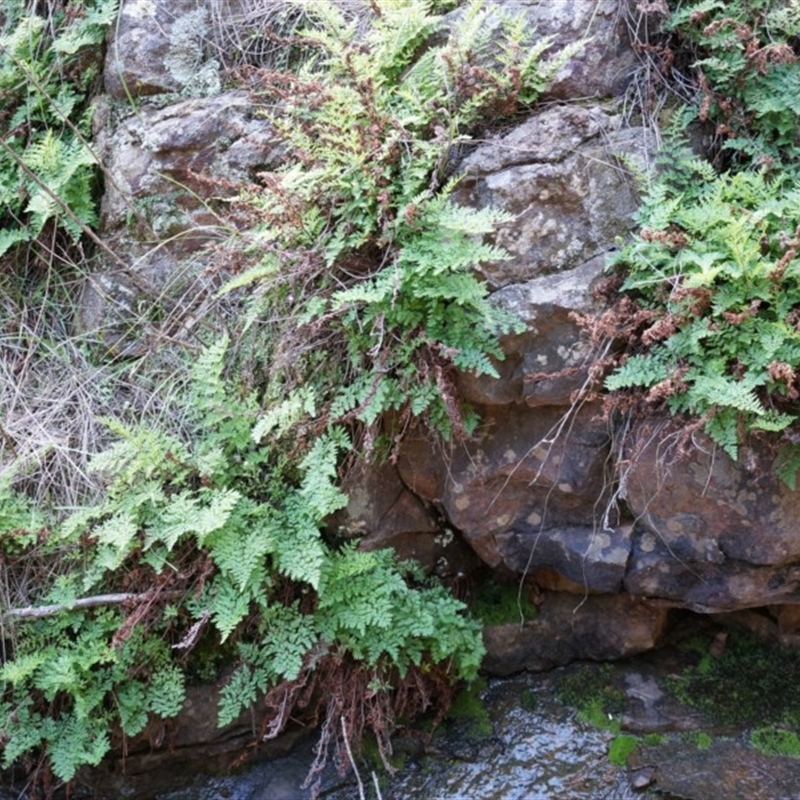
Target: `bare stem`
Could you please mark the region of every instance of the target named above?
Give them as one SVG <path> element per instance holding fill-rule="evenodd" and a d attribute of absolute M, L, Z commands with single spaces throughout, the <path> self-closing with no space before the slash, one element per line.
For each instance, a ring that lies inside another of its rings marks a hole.
<path fill-rule="evenodd" d="M 360 800 L 365 800 L 365 793 L 363 784 L 355 761 L 351 749 L 347 733 L 346 725 L 344 715 L 340 719 L 341 723 L 344 743 L 349 760 L 353 768 L 358 785 Z"/>
<path fill-rule="evenodd" d="M 65 611 L 108 605 L 119 605 L 128 601 L 146 600 L 151 598 L 151 593 L 118 593 L 114 594 L 99 595 L 78 599 L 71 603 L 63 603 L 40 606 L 32 606 L 8 610 L 2 613 L 2 617 L 12 617 L 22 619 L 37 619 L 49 617 Z M 177 592 L 164 592 L 163 596 L 173 595 Z"/>

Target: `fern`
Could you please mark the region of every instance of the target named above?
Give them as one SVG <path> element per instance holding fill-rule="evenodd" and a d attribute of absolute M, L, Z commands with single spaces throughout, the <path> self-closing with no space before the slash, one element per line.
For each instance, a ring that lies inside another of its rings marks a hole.
<path fill-rule="evenodd" d="M 800 295 L 795 248 L 789 245 L 800 210 L 793 179 L 773 177 L 762 170 L 704 176 L 703 184 L 687 184 L 687 175 L 700 173 L 695 157 L 683 157 L 661 175 L 642 211 L 643 234 L 623 251 L 617 262 L 628 271 L 624 288 L 635 292 L 641 303 L 669 315 L 676 329 L 667 338 L 627 357 L 604 384 L 611 391 L 633 388 L 650 389 L 679 375 L 669 386 L 666 405 L 675 413 L 686 413 L 706 418 L 706 432 L 733 458 L 738 452 L 738 438 L 746 429 L 779 432 L 796 420 L 784 399 L 797 391 L 790 366 L 800 357 L 800 339 L 794 321 Z M 669 197 L 667 211 L 657 205 Z"/>
<path fill-rule="evenodd" d="M 437 361 L 489 375 L 497 374 L 491 359 L 503 357 L 496 339 L 520 324 L 487 302 L 485 286 L 474 276 L 477 264 L 507 258 L 505 251 L 482 240 L 507 218 L 492 210 L 465 209 L 448 200 L 455 184 L 442 179 L 452 144 L 465 141 L 484 114 L 501 106 L 510 114 L 517 105 L 532 102 L 570 53 L 541 58 L 553 43 L 547 39 L 533 42 L 519 20 L 501 21 L 499 43 L 492 9 L 471 2 L 445 42 L 433 40 L 439 21 L 420 0 L 408 0 L 386 9 L 362 43 L 333 6 L 315 3 L 307 36 L 315 45 L 307 62 L 299 64 L 294 74 L 274 77 L 308 89 L 301 102 L 290 98 L 274 122 L 290 155 L 286 168 L 273 174 L 261 194 L 246 198 L 265 217 L 267 231 L 254 231 L 254 241 L 273 242 L 263 265 L 274 298 L 263 295 L 261 307 L 274 315 L 286 296 L 276 275 L 276 263 L 284 262 L 287 277 L 300 265 L 320 261 L 336 276 L 330 283 L 322 276 L 292 308 L 277 312 L 319 329 L 331 326 L 338 345 L 348 353 L 348 369 L 314 372 L 314 412 L 338 420 L 349 414 L 371 426 L 386 412 L 408 408 L 449 430 L 452 420 L 432 370 L 419 367 L 435 352 Z M 292 425 L 300 398 L 290 384 L 288 397 L 280 397 L 254 430 L 257 438 Z M 374 265 L 348 281 L 349 261 L 373 252 Z M 476 62 L 486 77 L 472 92 L 459 88 Z M 258 265 L 249 274 L 258 279 Z"/>
<path fill-rule="evenodd" d="M 176 716 L 182 707 L 185 698 L 184 675 L 176 665 L 168 665 L 154 672 L 150 677 L 148 705 L 152 711 L 162 717 L 167 718 Z"/>
<path fill-rule="evenodd" d="M 295 680 L 300 673 L 305 657 L 318 640 L 315 618 L 300 614 L 295 604 L 291 607 L 273 606 L 264 612 L 261 623 L 264 633 L 258 645 L 240 646 L 240 654 L 244 663 L 236 671 L 222 690 L 218 715 L 219 724 L 224 725 L 235 719 L 242 710 L 255 702 L 257 696 L 279 680 Z"/>
<path fill-rule="evenodd" d="M 268 409 L 262 414 L 252 430 L 252 437 L 257 442 L 261 442 L 269 433 L 279 437 L 285 434 L 301 419 L 315 416 L 317 405 L 314 387 L 300 387 L 286 398 Z"/>
<path fill-rule="evenodd" d="M 7 726 L 5 732 L 7 737 L 3 749 L 3 766 L 7 768 L 19 760 L 24 755 L 39 747 L 52 727 L 52 722 L 44 719 L 37 713 L 31 711 L 31 702 L 29 697 L 14 708 L 4 703 L 4 718 L 8 719 L 13 709 L 16 725 Z"/>
<path fill-rule="evenodd" d="M 776 473 L 781 480 L 793 491 L 797 489 L 797 475 L 800 468 L 800 446 L 793 444 L 785 444 L 779 451 L 774 467 Z"/>
<path fill-rule="evenodd" d="M 292 498 L 286 505 L 286 525 L 278 541 L 274 556 L 276 568 L 283 574 L 296 581 L 308 584 L 313 588 L 318 588 L 323 566 L 327 557 L 327 550 L 319 534 L 318 522 L 313 519 L 298 499 Z"/>
<path fill-rule="evenodd" d="M 667 371 L 664 363 L 654 354 L 630 356 L 622 367 L 606 378 L 605 385 L 608 390 L 615 391 L 626 388 L 637 387 L 650 387 L 663 380 L 667 377 Z"/>
<path fill-rule="evenodd" d="M 262 576 L 259 582 L 258 572 L 264 567 L 266 557 L 279 549 L 280 538 L 283 532 L 282 527 L 275 518 L 275 512 L 268 506 L 252 506 L 245 509 L 241 502 L 233 515 L 231 521 L 222 529 L 210 534 L 204 541 L 214 562 L 223 575 L 231 579 L 240 591 L 244 591 L 247 586 L 267 581 Z"/>
<path fill-rule="evenodd" d="M 36 547 L 65 558 L 65 571 L 41 588 L 44 618 L 19 619 L 14 655 L 3 665 L 3 708 L 16 711 L 5 727 L 7 764 L 31 752 L 49 758 L 59 779 L 70 780 L 79 765 L 95 763 L 109 749 L 111 729 L 137 736 L 152 717 L 173 718 L 183 706 L 187 679 L 217 670 L 225 653 L 237 652 L 239 665 L 222 693 L 219 720 L 224 725 L 272 688 L 320 674 L 373 676 L 383 692 L 424 692 L 424 682 L 475 677 L 483 651 L 479 625 L 465 616 L 464 605 L 387 552 L 362 553 L 352 546 L 338 548 L 324 529 L 331 515 L 346 504 L 340 473 L 369 425 L 376 429 L 389 411 L 421 417 L 445 433 L 476 424 L 456 410 L 450 388 L 454 367 L 492 375 L 501 352 L 498 337 L 520 325 L 490 303 L 475 267 L 506 255 L 486 240 L 505 219 L 494 212 L 463 209 L 452 203 L 446 177 L 451 146 L 468 141 L 486 115 L 505 115 L 534 100 L 560 64 L 549 40 L 532 41 L 520 22 L 500 22 L 501 51 L 489 50 L 489 11 L 472 3 L 449 36 L 439 36 L 439 21 L 420 0 L 403 0 L 386 6 L 374 29 L 362 35 L 329 3 L 310 4 L 309 57 L 296 60 L 294 73 L 271 77 L 294 86 L 276 123 L 287 164 L 244 201 L 265 224 L 243 238 L 265 257 L 235 283 L 239 290 L 254 286 L 247 315 L 233 342 L 222 336 L 200 354 L 173 410 L 181 435 L 110 419 L 106 423 L 114 443 L 91 462 L 106 487 L 93 505 L 76 510 L 47 536 L 36 536 L 40 518 L 6 492 L 0 492 L 0 516 L 6 524 L 32 527 L 13 538 L 27 552 Z M 93 206 L 84 204 L 93 170 L 90 154 L 59 129 L 50 134 L 44 133 L 20 149 L 20 157 L 84 224 L 92 224 Z M 73 30 L 60 29 L 47 68 L 82 51 L 111 18 L 113 3 L 95 2 Z M 53 220 L 74 236 L 60 205 L 29 185 L 25 208 L 13 207 L 31 232 Z M 36 20 L 5 42 L 21 63 L 32 63 L 50 32 Z M 38 121 L 52 113 L 40 102 L 21 98 L 13 113 Z M 19 64 L 0 63 L 0 90 L 19 87 Z M 62 109 L 82 113 L 80 91 L 60 94 Z M 486 78 L 471 91 L 463 80 L 477 63 Z M 330 700 L 314 692 L 312 718 Z M 16 186 L 1 183 L 0 197 L 14 199 Z M 11 551 L 10 537 L 0 530 L 2 551 Z"/>
<path fill-rule="evenodd" d="M 95 160 L 85 142 L 91 132 L 89 102 L 93 93 L 91 84 L 98 72 L 101 49 L 97 47 L 116 18 L 118 6 L 117 0 L 86 0 L 81 6 L 82 14 L 40 16 L 34 13 L 24 14 L 12 3 L 4 18 L 5 35 L 0 38 L 0 89 L 8 116 L 7 129 L 18 131 L 15 136 L 6 137 L 0 150 L 0 171 L 4 177 L 0 185 L 0 253 L 37 238 L 51 220 L 76 243 L 83 235 L 85 226 L 92 227 L 97 221 L 95 194 Z"/>
<path fill-rule="evenodd" d="M 72 716 L 57 726 L 48 741 L 46 751 L 56 777 L 65 782 L 71 781 L 78 767 L 84 765 L 97 766 L 110 748 L 108 731 L 94 720 Z"/>
<path fill-rule="evenodd" d="M 259 692 L 263 692 L 269 684 L 270 677 L 264 669 L 255 669 L 245 666 L 236 670 L 229 681 L 222 688 L 220 692 L 220 701 L 218 709 L 218 726 L 223 727 L 235 720 L 243 710 L 249 708 L 255 704 Z"/>
<path fill-rule="evenodd" d="M 144 730 L 148 720 L 148 714 L 147 687 L 139 681 L 132 680 L 123 684 L 115 693 L 121 728 L 125 735 L 132 737 Z"/>
<path fill-rule="evenodd" d="M 203 545 L 205 539 L 209 534 L 225 525 L 240 498 L 240 494 L 234 490 L 223 491 L 201 491 L 196 494 L 187 490 L 174 495 L 160 512 L 157 520 L 147 528 L 144 543 L 147 548 L 160 541 L 169 551 L 174 547 L 180 538 L 188 534 L 193 534 L 199 546 Z"/>
<path fill-rule="evenodd" d="M 737 414 L 729 409 L 721 409 L 706 423 L 705 430 L 712 440 L 736 462 L 738 456 L 739 434 L 739 419 Z"/>

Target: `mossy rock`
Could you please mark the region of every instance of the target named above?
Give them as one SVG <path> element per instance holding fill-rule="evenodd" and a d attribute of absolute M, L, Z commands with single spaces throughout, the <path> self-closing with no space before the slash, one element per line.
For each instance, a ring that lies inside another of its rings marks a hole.
<path fill-rule="evenodd" d="M 748 633 L 733 630 L 728 636 L 726 650 L 720 657 L 713 657 L 709 652 L 709 642 L 691 641 L 684 646 L 699 653 L 699 661 L 678 677 L 669 680 L 666 685 L 678 700 L 700 711 L 716 724 L 735 728 L 756 727 L 784 724 L 788 727 L 800 728 L 800 683 L 793 679 L 800 670 L 800 652 L 765 643 Z"/>
<path fill-rule="evenodd" d="M 483 681 L 475 681 L 456 694 L 446 718 L 448 722 L 460 726 L 466 739 L 476 741 L 492 735 L 494 731 L 491 720 L 481 695 L 487 684 Z"/>
<path fill-rule="evenodd" d="M 522 623 L 537 616 L 538 610 L 529 598 L 524 586 L 513 583 L 497 582 L 488 578 L 482 582 L 469 605 L 473 615 L 482 621 L 486 625 L 498 625 L 512 623 Z"/>
<path fill-rule="evenodd" d="M 563 703 L 576 709 L 581 719 L 602 729 L 614 729 L 614 718 L 624 711 L 626 703 L 625 693 L 613 682 L 614 670 L 610 664 L 599 665 L 593 664 L 573 666 L 556 677 L 555 686 L 557 696 Z"/>

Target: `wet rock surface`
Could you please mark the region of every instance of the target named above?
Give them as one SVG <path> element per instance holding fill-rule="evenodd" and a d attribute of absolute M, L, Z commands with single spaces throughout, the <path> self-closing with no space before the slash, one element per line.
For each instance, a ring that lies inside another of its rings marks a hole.
<path fill-rule="evenodd" d="M 457 700 L 450 717 L 430 740 L 418 732 L 397 739 L 396 759 L 405 766 L 392 779 L 359 758 L 359 771 L 366 799 L 378 798 L 372 780 L 373 769 L 379 776 L 382 800 L 625 800 L 642 797 L 658 800 L 720 800 L 727 797 L 760 800 L 794 800 L 800 796 L 800 758 L 761 752 L 753 744 L 752 728 L 766 722 L 752 717 L 738 726 L 725 722 L 727 712 L 714 713 L 711 705 L 701 710 L 677 696 L 683 681 L 726 662 L 736 631 L 730 634 L 728 654 L 719 646 L 722 629 L 702 624 L 691 637 L 662 651 L 615 663 L 581 662 L 546 673 L 518 675 L 489 681 L 482 690 Z M 210 800 L 221 796 L 235 800 L 303 800 L 311 795 L 299 787 L 313 756 L 311 742 L 302 745 L 288 757 L 260 764 L 241 776 L 197 781 L 189 791 L 160 795 L 159 800 Z M 321 796 L 329 800 L 352 800 L 360 794 L 352 774 L 340 779 L 332 768 L 324 776 Z M 760 681 L 746 661 L 732 661 L 726 669 L 748 682 Z M 718 674 L 731 705 L 741 704 L 722 670 Z M 771 678 L 775 690 L 794 681 L 792 673 Z M 732 645 L 740 659 L 748 650 Z"/>
<path fill-rule="evenodd" d="M 668 610 L 625 595 L 583 597 L 564 593 L 554 593 L 546 596 L 536 616 L 522 624 L 516 623 L 488 626 L 483 633 L 487 653 L 482 667 L 490 675 L 508 675 L 522 670 L 543 671 L 581 659 L 614 659 L 633 655 L 653 649 L 661 640 L 667 624 Z"/>

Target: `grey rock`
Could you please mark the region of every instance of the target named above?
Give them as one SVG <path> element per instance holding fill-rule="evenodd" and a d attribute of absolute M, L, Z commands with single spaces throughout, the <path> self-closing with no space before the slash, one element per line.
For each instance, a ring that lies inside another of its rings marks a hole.
<path fill-rule="evenodd" d="M 413 559 L 429 573 L 435 573 L 442 577 L 470 574 L 476 567 L 476 556 L 453 531 L 441 525 L 432 512 L 403 483 L 395 466 L 387 462 L 371 462 L 361 459 L 345 476 L 342 487 L 348 498 L 347 506 L 327 519 L 327 528 L 343 538 L 359 537 L 359 548 L 368 550 L 392 547 L 400 560 Z"/>
<path fill-rule="evenodd" d="M 617 96 L 625 92 L 640 61 L 631 42 L 630 28 L 637 15 L 634 0 L 520 0 L 500 0 L 499 5 L 510 14 L 521 13 L 539 36 L 553 36 L 555 51 L 584 39 L 583 46 L 558 73 L 553 83 L 547 90 L 546 96 L 560 99 Z"/>
<path fill-rule="evenodd" d="M 516 574 L 527 574 L 536 568 L 546 568 L 554 571 L 590 592 L 614 593 L 621 590 L 631 550 L 632 527 L 621 527 L 601 529 L 589 526 L 574 526 L 545 530 L 531 526 L 520 526 L 520 529 L 498 534 L 496 540 L 506 566 Z"/>
<path fill-rule="evenodd" d="M 144 108 L 113 127 L 109 124 L 99 129 L 97 138 L 110 179 L 102 203 L 102 225 L 107 236 L 156 241 L 171 239 L 186 252 L 192 252 L 230 227 L 223 214 L 216 211 L 218 199 L 236 194 L 241 183 L 251 181 L 257 171 L 275 164 L 279 158 L 270 124 L 262 117 L 246 91 L 230 91 L 211 98 L 195 98 L 174 103 L 164 108 Z"/>
<path fill-rule="evenodd" d="M 76 332 L 101 343 L 107 352 L 119 356 L 133 357 L 144 355 L 149 347 L 141 334 L 142 326 L 142 300 L 145 295 L 141 287 L 126 273 L 119 270 L 92 273 L 84 280 L 76 308 L 75 322 Z"/>
<path fill-rule="evenodd" d="M 547 596 L 538 616 L 522 625 L 517 623 L 487 627 L 484 636 L 487 653 L 483 665 L 484 671 L 494 675 L 509 675 L 522 670 L 543 671 L 580 659 L 604 660 L 621 658 L 650 650 L 659 643 L 666 627 L 668 613 L 666 609 L 623 594 L 580 597 L 555 593 Z"/>
<path fill-rule="evenodd" d="M 503 138 L 481 146 L 466 158 L 461 168 L 462 180 L 453 197 L 460 203 L 474 207 L 490 207 L 510 214 L 510 221 L 499 226 L 495 240 L 510 253 L 511 259 L 482 265 L 480 273 L 494 289 L 528 281 L 541 275 L 573 269 L 614 248 L 619 240 L 631 231 L 633 214 L 639 204 L 634 174 L 649 167 L 653 142 L 647 131 L 620 127 L 620 120 L 597 108 L 589 109 L 576 106 L 557 106 L 545 110 Z"/>
<path fill-rule="evenodd" d="M 205 3 L 200 0 L 127 0 L 122 5 L 118 21 L 110 38 L 104 71 L 105 89 L 114 98 L 124 100 L 167 92 L 180 92 L 210 95 L 220 92 L 219 63 L 207 57 L 205 50 L 211 31 L 210 17 Z"/>
<path fill-rule="evenodd" d="M 671 551 L 669 544 L 648 531 L 637 531 L 624 581 L 625 590 L 636 596 L 659 598 L 700 613 L 715 613 L 774 604 L 800 602 L 800 566 L 763 567 L 732 561 L 718 563 L 708 560 L 684 560 Z"/>

